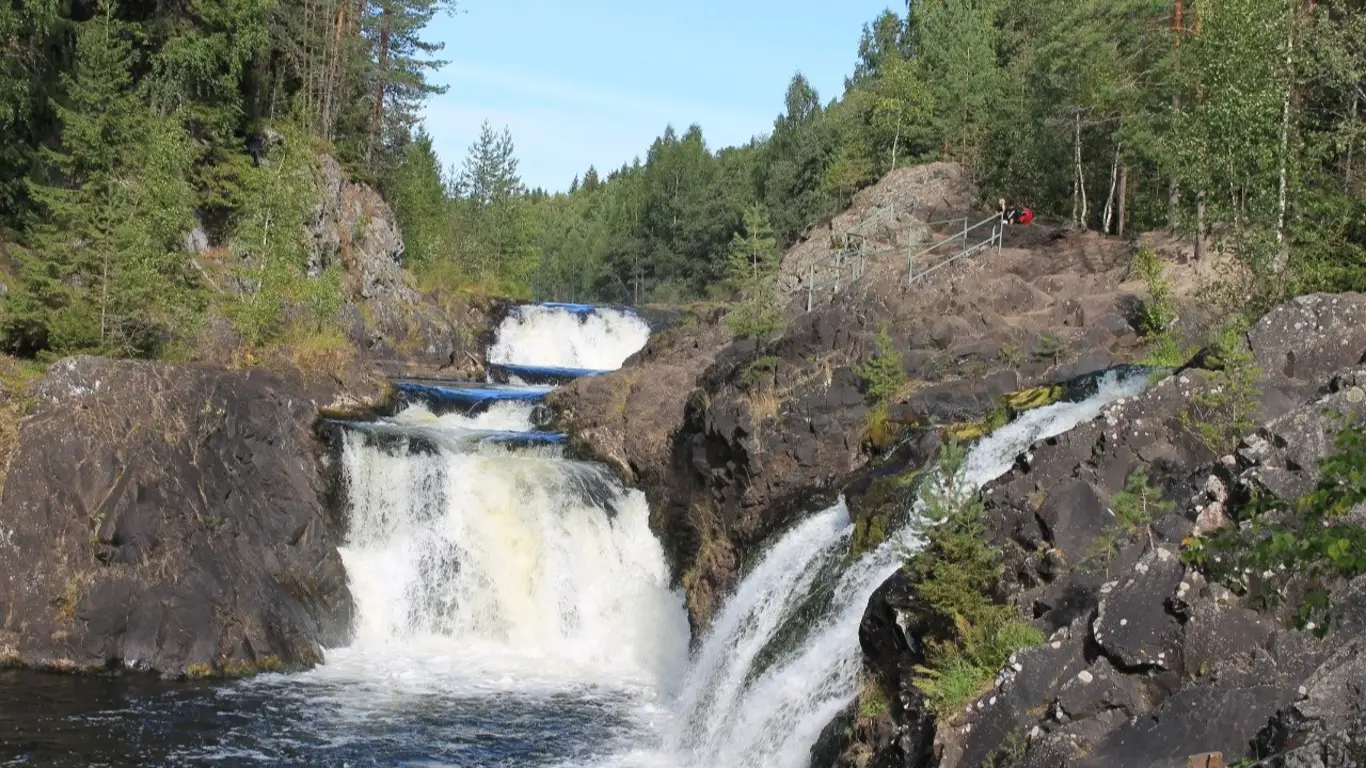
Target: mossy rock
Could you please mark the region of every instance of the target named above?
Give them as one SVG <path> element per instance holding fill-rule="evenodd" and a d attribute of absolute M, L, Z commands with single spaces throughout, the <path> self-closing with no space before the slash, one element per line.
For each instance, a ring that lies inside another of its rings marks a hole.
<path fill-rule="evenodd" d="M 1008 394 L 1004 398 L 1005 404 L 1017 414 L 1021 412 L 1051 405 L 1061 400 L 1065 392 L 1065 388 L 1060 385 L 1050 385 L 1029 388 Z"/>
<path fill-rule="evenodd" d="M 848 496 L 850 515 L 855 527 L 850 544 L 850 555 L 857 557 L 876 548 L 887 541 L 891 532 L 897 529 L 904 521 L 915 498 L 916 492 L 924 471 L 915 469 L 882 476 L 873 480 L 862 494 Z"/>

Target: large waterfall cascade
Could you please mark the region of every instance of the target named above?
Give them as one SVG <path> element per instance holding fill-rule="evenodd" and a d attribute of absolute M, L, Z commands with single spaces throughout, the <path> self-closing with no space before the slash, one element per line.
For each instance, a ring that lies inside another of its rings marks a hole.
<path fill-rule="evenodd" d="M 641 492 L 622 488 L 602 466 L 567 459 L 553 440 L 535 439 L 544 384 L 425 383 L 408 390 L 409 405 L 392 417 L 346 429 L 342 454 L 351 526 L 342 552 L 357 610 L 351 645 L 328 651 L 323 665 L 304 674 L 263 676 L 222 691 L 224 701 L 266 697 L 282 725 L 274 730 L 244 725 L 197 757 L 280 764 L 282 754 L 301 756 L 291 764 L 668 768 L 807 768 L 817 735 L 857 694 L 861 662 L 856 630 L 871 592 L 899 566 L 893 542 L 854 560 L 847 555 L 852 526 L 843 502 L 799 522 L 759 555 L 691 654 L 683 596 L 674 589 Z M 648 340 L 649 326 L 629 312 L 571 306 L 527 306 L 508 316 L 488 354 L 491 363 L 592 373 L 616 368 Z M 1095 417 L 1107 402 L 1142 390 L 1147 378 L 1108 375 L 1089 399 L 1037 408 L 977 443 L 969 451 L 965 472 L 975 488 L 1007 471 L 1015 456 L 1035 442 Z"/>

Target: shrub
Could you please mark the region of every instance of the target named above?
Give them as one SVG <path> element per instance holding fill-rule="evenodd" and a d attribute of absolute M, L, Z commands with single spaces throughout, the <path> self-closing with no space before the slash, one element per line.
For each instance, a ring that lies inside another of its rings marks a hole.
<path fill-rule="evenodd" d="M 985 510 L 978 490 L 965 487 L 963 472 L 967 451 L 952 437 L 943 449 L 936 474 L 922 487 L 923 517 L 916 530 L 925 543 L 923 549 L 905 558 L 905 570 L 917 582 L 929 629 L 925 638 L 926 664 L 917 668 L 915 682 L 935 712 L 943 718 L 959 710 L 965 702 L 985 690 L 1011 654 L 1023 647 L 1044 641 L 1043 635 L 1033 626 L 1020 620 L 1014 606 L 997 602 L 993 596 L 1001 577 L 1000 551 L 988 544 L 984 523 Z"/>
<path fill-rule="evenodd" d="M 1132 265 L 1132 272 L 1137 274 L 1146 284 L 1148 298 L 1141 303 L 1138 310 L 1138 331 L 1142 336 L 1158 336 L 1167 333 L 1170 326 L 1177 316 L 1172 302 L 1170 281 L 1164 273 L 1161 261 L 1155 252 L 1146 248 L 1136 252 Z"/>
<path fill-rule="evenodd" d="M 1226 529 L 1204 540 L 1188 540 L 1182 557 L 1240 594 L 1252 594 L 1264 608 L 1277 605 L 1288 580 L 1299 576 L 1308 586 L 1292 620 L 1292 626 L 1326 632 L 1332 622 L 1329 588 L 1333 579 L 1351 579 L 1366 573 L 1366 527 L 1341 520 L 1345 514 L 1366 501 L 1366 432 L 1360 424 L 1348 425 L 1335 438 L 1335 452 L 1320 462 L 1321 478 L 1316 488 L 1294 500 L 1286 501 L 1265 496 L 1253 499 L 1243 516 L 1246 521 L 1239 527 Z"/>
<path fill-rule="evenodd" d="M 1261 371 L 1253 365 L 1254 358 L 1245 340 L 1245 326 L 1242 321 L 1234 321 L 1224 327 L 1210 348 L 1210 364 L 1220 369 L 1211 373 L 1208 388 L 1191 396 L 1181 419 L 1183 426 L 1190 430 L 1216 454 L 1222 454 L 1232 449 L 1243 436 L 1255 426 L 1252 419 L 1259 404 L 1260 390 L 1256 383 Z"/>
<path fill-rule="evenodd" d="M 1112 510 L 1121 528 L 1127 533 L 1133 534 L 1146 527 L 1157 517 L 1168 513 L 1175 507 L 1174 503 L 1163 499 L 1160 489 L 1150 484 L 1148 470 L 1139 468 L 1132 472 L 1127 479 L 1125 489 L 1114 496 Z"/>

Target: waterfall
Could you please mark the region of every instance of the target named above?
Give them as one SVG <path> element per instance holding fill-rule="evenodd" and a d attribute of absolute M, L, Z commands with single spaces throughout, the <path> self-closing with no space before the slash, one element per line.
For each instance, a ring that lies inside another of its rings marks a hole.
<path fill-rule="evenodd" d="M 514 659 L 520 664 L 533 660 L 544 670 L 567 670 L 602 678 L 667 682 L 678 659 L 685 656 L 689 632 L 678 595 L 671 591 L 662 549 L 648 528 L 648 510 L 641 492 L 623 490 L 601 466 L 561 460 L 551 448 L 508 449 L 483 445 L 414 452 L 403 446 L 377 445 L 362 431 L 347 434 L 343 467 L 352 491 L 349 534 L 342 550 L 358 614 L 352 651 L 446 647 L 475 663 Z"/>
<path fill-rule="evenodd" d="M 858 626 L 871 593 L 899 567 L 896 542 L 914 547 L 905 528 L 876 550 L 848 563 L 845 556 L 853 530 L 842 502 L 802 522 L 772 545 L 743 579 L 714 622 L 691 666 L 679 697 L 676 716 L 658 754 L 638 764 L 703 767 L 805 768 L 820 731 L 856 696 L 861 666 Z M 1058 435 L 1098 415 L 1106 403 L 1141 392 L 1149 384 L 1145 374 L 1125 376 L 1107 374 L 1093 395 L 1080 402 L 1062 402 L 1031 411 L 973 445 L 964 468 L 966 482 L 976 489 L 1008 471 L 1015 457 L 1039 440 Z M 755 663 L 775 643 L 782 645 L 761 669 Z M 800 639 L 783 642 L 784 630 L 795 629 Z"/>
<path fill-rule="evenodd" d="M 527 305 L 516 308 L 500 323 L 496 343 L 488 350 L 487 360 L 491 363 L 588 370 L 616 370 L 631 355 L 643 347 L 650 335 L 649 325 L 635 313 L 600 309 L 589 312 L 577 312 L 558 306 Z"/>
<path fill-rule="evenodd" d="M 853 527 L 843 502 L 799 521 L 755 558 L 692 653 L 682 594 L 674 587 L 642 493 L 624 488 L 602 465 L 567 459 L 552 433 L 537 432 L 545 406 L 538 401 L 553 387 L 424 380 L 404 386 L 404 409 L 384 419 L 345 425 L 340 459 L 347 492 L 348 531 L 341 552 L 355 606 L 354 635 L 348 647 L 328 649 L 324 665 L 300 675 L 259 677 L 222 695 L 269 703 L 275 728 L 240 730 L 207 752 L 215 759 L 262 759 L 307 745 L 305 764 L 415 764 L 453 766 L 552 766 L 556 768 L 806 768 L 819 733 L 857 695 L 862 663 L 857 630 L 871 592 L 899 567 L 898 549 L 890 542 L 856 559 L 847 555 Z M 509 366 L 556 366 L 570 377 L 616 368 L 648 339 L 649 328 L 634 314 L 600 308 L 528 306 L 508 315 L 488 359 Z M 1146 377 L 1111 374 L 1103 378 L 1092 397 L 1033 410 L 973 445 L 966 459 L 967 482 L 976 488 L 1005 472 L 1020 451 L 1097 415 L 1106 403 L 1144 388 Z M 909 527 L 892 538 L 911 547 Z"/>

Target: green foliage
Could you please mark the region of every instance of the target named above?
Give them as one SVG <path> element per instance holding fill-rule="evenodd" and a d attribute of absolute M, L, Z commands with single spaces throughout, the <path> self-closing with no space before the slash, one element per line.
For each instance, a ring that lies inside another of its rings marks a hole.
<path fill-rule="evenodd" d="M 998 351 L 997 356 L 998 360 L 1010 368 L 1018 368 L 1024 361 L 1024 355 L 1018 346 L 1010 342 L 1004 342 Z"/>
<path fill-rule="evenodd" d="M 450 256 L 454 249 L 455 233 L 439 159 L 434 150 L 430 136 L 424 131 L 419 131 L 405 150 L 402 158 L 386 185 L 387 197 L 395 212 L 398 224 L 404 238 L 404 260 L 411 270 L 421 271 Z"/>
<path fill-rule="evenodd" d="M 904 553 L 904 569 L 918 585 L 929 633 L 923 638 L 926 646 L 926 666 L 918 669 L 915 683 L 939 717 L 947 717 L 961 710 L 964 703 L 984 691 L 1013 652 L 1043 641 L 1043 635 L 1031 625 L 1019 619 L 1016 608 L 993 599 L 1001 577 L 1000 552 L 988 543 L 984 522 L 984 508 L 979 492 L 966 486 L 962 475 L 967 452 L 953 437 L 942 449 L 939 466 L 920 491 L 924 507 L 917 532 L 926 542 L 920 552 Z"/>
<path fill-rule="evenodd" d="M 1139 333 L 1145 336 L 1165 339 L 1168 335 L 1170 326 L 1176 318 L 1176 312 L 1172 302 L 1170 281 L 1164 273 L 1161 261 L 1154 251 L 1145 248 L 1140 250 L 1135 254 L 1131 270 L 1144 281 L 1148 292 L 1148 298 L 1139 306 Z"/>
<path fill-rule="evenodd" d="M 309 246 L 307 225 L 314 201 L 318 198 L 317 171 L 307 139 L 296 126 L 281 125 L 284 141 L 272 164 L 250 169 L 243 178 L 243 203 L 233 221 L 232 250 L 244 265 L 238 273 L 245 289 L 224 308 L 248 346 L 259 346 L 279 339 L 292 327 L 310 333 L 322 330 L 334 320 L 342 300 L 340 266 L 333 265 L 313 278 L 308 275 Z"/>
<path fill-rule="evenodd" d="M 194 279 L 179 251 L 179 238 L 192 222 L 191 193 L 188 177 L 192 156 L 187 136 L 175 120 L 142 110 L 129 82 L 134 29 L 116 19 L 112 4 L 97 18 L 85 24 L 76 39 L 77 68 L 63 79 L 68 102 L 56 109 L 61 126 L 60 146 L 40 153 L 50 181 L 30 184 L 29 191 L 46 215 L 30 234 L 29 247 L 16 254 L 24 290 L 6 302 L 9 310 L 4 336 L 10 348 L 145 356 L 155 354 L 166 336 L 194 306 Z"/>
<path fill-rule="evenodd" d="M 1296 499 L 1287 501 L 1265 496 L 1255 499 L 1240 516 L 1246 521 L 1238 527 L 1226 529 L 1205 540 L 1193 541 L 1182 557 L 1241 594 L 1251 594 L 1268 608 L 1280 602 L 1288 580 L 1299 580 L 1304 590 L 1292 623 L 1298 628 L 1308 628 L 1312 622 L 1321 635 L 1332 623 L 1330 589 L 1335 579 L 1349 580 L 1366 573 L 1366 527 L 1344 521 L 1343 516 L 1366 499 L 1366 434 L 1361 425 L 1344 420 L 1344 427 L 1335 438 L 1335 451 L 1320 462 L 1321 479 L 1315 489 Z"/>
<path fill-rule="evenodd" d="M 887 698 L 875 680 L 871 678 L 865 678 L 858 699 L 858 717 L 863 718 L 877 717 L 887 713 L 889 708 Z"/>
<path fill-rule="evenodd" d="M 740 377 L 741 386 L 747 388 L 753 387 L 763 380 L 772 376 L 780 360 L 773 356 L 764 356 L 756 359 L 746 366 Z"/>
<path fill-rule="evenodd" d="M 865 391 L 875 403 L 885 405 L 905 386 L 907 379 L 901 354 L 897 350 L 885 324 L 874 341 L 874 354 L 857 368 L 857 372 L 865 386 Z"/>
<path fill-rule="evenodd" d="M 742 297 L 726 317 L 726 323 L 737 338 L 765 339 L 777 333 L 782 326 L 782 316 L 776 304 L 775 281 L 778 269 L 778 249 L 766 212 L 757 204 L 747 209 L 744 215 L 744 233 L 736 232 L 732 238 L 727 259 L 727 281 Z"/>
<path fill-rule="evenodd" d="M 1112 510 L 1120 526 L 1126 533 L 1133 534 L 1151 524 L 1154 519 L 1170 512 L 1174 507 L 1174 503 L 1163 499 L 1160 489 L 1150 484 L 1150 480 L 1147 470 L 1141 468 L 1133 471 L 1127 479 L 1124 490 L 1114 495 Z"/>
<path fill-rule="evenodd" d="M 1039 337 L 1031 354 L 1032 358 L 1037 361 L 1047 360 L 1056 365 L 1067 351 L 1067 345 L 1056 335 L 1048 333 Z"/>
<path fill-rule="evenodd" d="M 1253 363 L 1254 357 L 1246 341 L 1246 322 L 1234 318 L 1221 330 L 1209 351 L 1208 364 L 1219 369 L 1209 374 L 1208 386 L 1192 394 L 1181 416 L 1182 425 L 1190 430 L 1212 451 L 1220 455 L 1232 449 L 1254 426 L 1253 417 L 1260 403 L 1259 370 Z"/>

